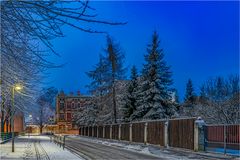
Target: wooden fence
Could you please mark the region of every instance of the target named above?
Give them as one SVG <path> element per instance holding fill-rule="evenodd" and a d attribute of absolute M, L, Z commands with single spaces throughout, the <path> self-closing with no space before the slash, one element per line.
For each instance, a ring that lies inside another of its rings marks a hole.
<path fill-rule="evenodd" d="M 93 129 L 93 137 L 97 137 L 97 126 L 94 126 Z"/>
<path fill-rule="evenodd" d="M 92 132 L 93 128 L 92 126 L 89 126 L 89 136 L 93 136 Z"/>
<path fill-rule="evenodd" d="M 166 122 L 162 121 L 157 121 L 153 122 L 148 122 L 147 131 L 147 142 L 151 144 L 154 144 L 164 146 L 164 123 Z"/>
<path fill-rule="evenodd" d="M 112 125 L 112 139 L 114 139 L 118 140 L 119 138 L 119 125 Z"/>
<path fill-rule="evenodd" d="M 120 138 L 121 140 L 130 141 L 130 137 L 129 139 L 130 135 L 130 124 L 121 124 L 121 137 Z"/>
<path fill-rule="evenodd" d="M 106 125 L 105 128 L 105 134 L 104 138 L 109 139 L 110 139 L 110 125 Z"/>
<path fill-rule="evenodd" d="M 121 140 L 132 142 L 145 143 L 163 146 L 177 147 L 182 148 L 194 150 L 194 124 L 195 118 L 190 119 L 177 119 L 171 120 L 165 121 L 167 120 L 152 121 L 138 122 L 118 124 L 96 126 L 80 127 L 79 132 L 80 135 L 102 138 L 110 139 Z M 89 134 L 90 130 L 92 130 L 92 134 Z"/>
<path fill-rule="evenodd" d="M 98 138 L 103 138 L 103 126 L 98 126 L 97 130 L 98 128 Z"/>
<path fill-rule="evenodd" d="M 145 122 L 141 122 L 139 123 L 133 123 L 132 126 L 132 141 L 135 142 L 139 142 L 144 143 L 144 134 Z"/>
<path fill-rule="evenodd" d="M 194 125 L 195 119 L 175 119 L 177 120 L 172 119 L 174 120 L 169 120 L 169 146 L 174 147 L 184 148 L 189 149 L 194 149 Z"/>

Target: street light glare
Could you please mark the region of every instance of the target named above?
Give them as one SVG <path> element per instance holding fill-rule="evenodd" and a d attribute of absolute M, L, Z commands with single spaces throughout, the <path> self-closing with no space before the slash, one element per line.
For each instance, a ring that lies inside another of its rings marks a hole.
<path fill-rule="evenodd" d="M 22 88 L 22 85 L 17 84 L 15 87 L 15 90 L 20 91 L 18 90 L 22 90 L 23 86 Z"/>

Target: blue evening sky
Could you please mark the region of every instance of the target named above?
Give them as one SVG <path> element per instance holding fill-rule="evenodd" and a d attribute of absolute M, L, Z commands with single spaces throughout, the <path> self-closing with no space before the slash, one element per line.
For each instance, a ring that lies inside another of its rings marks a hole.
<path fill-rule="evenodd" d="M 173 73 L 174 86 L 178 91 L 181 98 L 185 95 L 185 90 L 186 82 L 190 77 L 193 81 L 195 89 L 198 92 L 200 85 L 209 78 L 216 76 L 226 76 L 232 74 L 239 74 L 239 2 L 203 2 L 169 2 L 157 1 L 153 2 L 133 1 L 120 1 L 116 2 L 110 1 L 100 2 L 90 2 L 90 5 L 96 9 L 100 19 L 115 21 L 127 21 L 128 25 L 120 26 L 91 25 L 84 23 L 85 26 L 91 26 L 98 30 L 103 30 L 108 31 L 121 46 L 126 56 L 125 63 L 128 68 L 135 64 L 140 71 L 144 62 L 143 54 L 146 54 L 146 45 L 150 42 L 152 33 L 154 30 L 158 31 L 161 42 L 161 46 L 164 50 L 165 58 Z M 54 47 L 57 52 L 61 54 L 61 57 L 51 57 L 52 61 L 59 64 L 64 63 L 68 63 L 60 69 L 53 69 L 49 71 L 51 73 L 47 79 L 48 86 L 54 86 L 60 90 L 61 89 L 68 93 L 71 91 L 75 92 L 79 90 L 86 95 L 87 91 L 85 87 L 90 81 L 85 73 L 92 69 L 93 65 L 97 63 L 99 54 L 103 52 L 106 38 L 104 34 L 93 34 L 85 33 L 70 27 L 64 27 L 63 30 L 66 36 L 63 38 L 59 38 L 53 41 Z"/>

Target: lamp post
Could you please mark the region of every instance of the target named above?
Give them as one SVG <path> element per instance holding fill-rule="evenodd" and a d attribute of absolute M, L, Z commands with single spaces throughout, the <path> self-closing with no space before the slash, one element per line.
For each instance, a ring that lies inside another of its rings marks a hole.
<path fill-rule="evenodd" d="M 15 108 L 14 103 L 14 98 L 15 90 L 18 91 L 22 90 L 23 87 L 19 84 L 16 84 L 12 86 L 12 104 L 11 119 L 11 126 L 12 130 L 11 128 L 12 134 L 12 152 L 14 152 L 14 137 L 15 139 L 14 134 L 14 112 Z"/>

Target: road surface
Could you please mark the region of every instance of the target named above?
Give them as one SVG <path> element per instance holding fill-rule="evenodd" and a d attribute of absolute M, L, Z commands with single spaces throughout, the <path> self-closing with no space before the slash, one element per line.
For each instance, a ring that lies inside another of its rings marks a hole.
<path fill-rule="evenodd" d="M 149 160 L 156 159 L 160 160 L 164 160 L 165 159 L 161 158 L 155 156 L 137 152 L 131 151 L 117 147 L 111 146 L 107 146 L 103 144 L 96 143 L 85 139 L 69 137 L 66 137 L 65 146 L 65 147 L 86 159 L 92 160 L 99 159 L 109 160 L 118 159 L 124 160 L 127 159 L 132 159 L 137 160 L 135 159 Z"/>
<path fill-rule="evenodd" d="M 94 159 L 101 160 L 123 160 L 127 159 L 142 160 L 150 160 L 154 159 L 163 160 L 181 160 L 210 160 L 221 159 L 223 160 L 230 159 L 228 160 L 237 159 L 236 157 L 226 156 L 220 154 L 208 153 L 198 152 L 194 152 L 190 150 L 173 149 L 169 148 L 170 149 L 160 149 L 159 147 L 129 144 L 116 141 L 110 141 L 101 139 L 91 138 L 79 136 L 66 136 L 65 143 L 67 148 L 73 152 L 79 155 L 83 158 L 87 160 L 96 160 Z"/>

